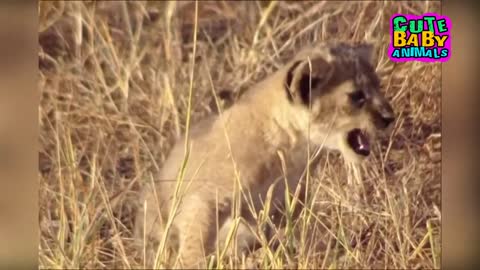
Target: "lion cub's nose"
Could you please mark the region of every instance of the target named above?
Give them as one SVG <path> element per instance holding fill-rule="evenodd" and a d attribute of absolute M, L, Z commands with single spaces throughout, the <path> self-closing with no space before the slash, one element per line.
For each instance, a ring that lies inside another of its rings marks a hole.
<path fill-rule="evenodd" d="M 378 128 L 385 129 L 389 127 L 392 122 L 394 122 L 395 118 L 395 114 L 391 106 L 387 103 L 384 103 L 377 107 L 378 109 L 373 113 L 374 117 L 374 122 L 377 127 Z"/>
<path fill-rule="evenodd" d="M 393 108 L 388 104 L 384 104 L 383 108 L 382 109 L 379 114 L 379 125 L 381 128 L 385 128 L 389 127 L 392 122 L 394 122 L 395 118 L 395 113 L 394 115 Z"/>
<path fill-rule="evenodd" d="M 394 123 L 395 117 L 394 115 L 382 115 L 381 118 L 382 126 L 383 128 L 387 128 L 393 121 Z"/>

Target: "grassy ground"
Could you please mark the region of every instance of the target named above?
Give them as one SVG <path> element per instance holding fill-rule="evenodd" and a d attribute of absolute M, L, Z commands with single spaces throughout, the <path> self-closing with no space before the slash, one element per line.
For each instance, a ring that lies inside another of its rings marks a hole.
<path fill-rule="evenodd" d="M 254 83 L 273 71 L 303 45 L 322 40 L 369 41 L 377 46 L 377 67 L 386 94 L 399 116 L 391 135 L 380 139 L 373 156 L 359 168 L 349 168 L 335 153 L 323 156 L 314 177 L 315 203 L 310 208 L 308 224 L 319 229 L 307 237 L 314 242 L 326 244 L 324 249 L 312 251 L 300 245 L 302 237 L 287 237 L 294 247 L 275 250 L 261 249 L 253 255 L 262 267 L 337 268 L 440 268 L 441 191 L 440 158 L 441 136 L 441 70 L 439 64 L 413 62 L 396 64 L 388 60 L 389 18 L 394 13 L 440 12 L 440 2 L 346 2 L 327 2 L 263 2 L 221 3 L 199 2 L 197 21 L 194 2 L 123 3 L 119 2 L 40 2 L 39 7 L 39 88 L 41 95 L 39 110 L 40 134 L 39 140 L 40 228 L 39 264 L 41 268 L 127 268 L 144 266 L 132 253 L 132 227 L 139 187 L 152 171 L 158 169 L 169 152 L 175 135 L 184 132 L 190 77 L 194 76 L 191 117 L 193 122 L 215 112 L 210 78 L 217 93 L 232 93 L 235 98 Z M 194 47 L 194 29 L 198 30 Z"/>

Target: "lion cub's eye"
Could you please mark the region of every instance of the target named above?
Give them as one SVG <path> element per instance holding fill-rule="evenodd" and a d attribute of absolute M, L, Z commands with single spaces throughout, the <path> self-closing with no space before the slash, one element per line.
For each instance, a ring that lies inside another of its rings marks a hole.
<path fill-rule="evenodd" d="M 356 106 L 361 107 L 365 103 L 366 99 L 363 91 L 361 90 L 357 90 L 349 94 L 349 96 L 352 101 Z"/>

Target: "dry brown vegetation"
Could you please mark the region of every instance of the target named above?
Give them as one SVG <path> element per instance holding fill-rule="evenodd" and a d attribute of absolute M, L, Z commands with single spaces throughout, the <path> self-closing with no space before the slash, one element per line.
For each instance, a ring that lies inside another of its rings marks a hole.
<path fill-rule="evenodd" d="M 198 19 L 194 2 L 39 2 L 39 90 L 41 94 L 39 110 L 40 132 L 39 167 L 40 197 L 40 230 L 39 263 L 41 268 L 143 268 L 142 262 L 133 256 L 131 231 L 139 186 L 149 178 L 151 172 L 158 169 L 169 152 L 174 136 L 184 132 L 190 85 L 193 81 L 191 123 L 215 111 L 212 93 L 232 93 L 235 99 L 249 86 L 273 71 L 303 45 L 324 40 L 371 41 L 377 48 L 377 68 L 382 80 L 383 89 L 398 114 L 392 134 L 381 138 L 373 155 L 359 168 L 350 168 L 334 153 L 323 156 L 314 177 L 315 202 L 308 225 L 321 228 L 307 237 L 325 244 L 325 248 L 314 253 L 299 245 L 295 235 L 287 236 L 285 246 L 276 250 L 261 249 L 252 255 L 261 268 L 299 267 L 306 268 L 440 268 L 440 204 L 441 72 L 439 64 L 414 62 L 395 64 L 388 59 L 389 19 L 393 13 L 418 14 L 441 11 L 439 2 L 265 2 L 198 2 Z M 229 267 L 228 260 L 220 267 Z"/>

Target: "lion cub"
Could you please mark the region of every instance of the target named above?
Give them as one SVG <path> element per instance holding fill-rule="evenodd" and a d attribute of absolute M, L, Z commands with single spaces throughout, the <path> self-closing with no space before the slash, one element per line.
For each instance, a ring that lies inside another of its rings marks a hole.
<path fill-rule="evenodd" d="M 296 193 L 300 201 L 304 191 L 302 177 L 308 161 L 308 147 L 322 147 L 340 151 L 346 160 L 357 163 L 370 154 L 371 141 L 376 130 L 386 128 L 394 119 L 393 109 L 381 93 L 379 81 L 371 62 L 373 47 L 368 44 L 349 45 L 344 43 L 319 45 L 301 52 L 282 68 L 247 91 L 239 101 L 220 115 L 208 118 L 191 128 L 188 152 L 183 138 L 177 142 L 154 184 L 145 184 L 137 221 L 137 237 L 150 264 L 155 260 L 159 246 L 171 250 L 178 255 L 177 266 L 190 268 L 195 267 L 206 267 L 206 256 L 214 252 L 218 244 L 224 245 L 233 225 L 237 223 L 234 235 L 236 250 L 247 251 L 257 243 L 256 225 L 259 211 L 268 209 L 268 217 L 276 217 L 284 205 L 286 187 L 292 195 Z M 271 207 L 265 207 L 266 197 L 270 197 Z"/>

